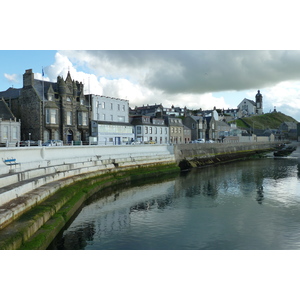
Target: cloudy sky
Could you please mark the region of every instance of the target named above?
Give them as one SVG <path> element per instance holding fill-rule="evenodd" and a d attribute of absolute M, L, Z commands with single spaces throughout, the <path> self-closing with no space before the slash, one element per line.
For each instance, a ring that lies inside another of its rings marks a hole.
<path fill-rule="evenodd" d="M 26 69 L 33 69 L 36 78 L 41 78 L 41 70 L 44 66 L 45 80 L 55 81 L 58 75 L 66 76 L 68 69 L 74 79 L 85 83 L 85 92 L 127 99 L 131 107 L 147 104 L 161 103 L 165 106 L 186 106 L 193 109 L 231 108 L 235 108 L 245 98 L 254 100 L 258 89 L 262 92 L 265 114 L 275 109 L 300 120 L 300 54 L 297 40 L 299 24 L 297 0 L 286 0 L 285 5 L 262 0 L 247 3 L 235 0 L 222 1 L 216 0 L 198 2 L 189 0 L 182 3 L 154 0 L 150 2 L 112 0 L 101 4 L 97 9 L 92 9 L 93 1 L 87 0 L 84 5 L 74 5 L 71 12 L 67 2 L 59 2 L 60 10 L 56 8 L 57 1 L 53 0 L 53 5 L 47 7 L 47 16 L 42 7 L 36 6 L 36 13 L 25 21 L 23 13 L 30 6 L 28 2 L 35 4 L 36 0 L 20 1 L 16 0 L 3 3 L 3 11 L 14 11 L 14 27 L 9 14 L 2 14 L 2 24 L 7 24 L 1 33 L 2 47 L 0 53 L 0 91 L 12 86 L 22 87 L 22 75 Z"/>
<path fill-rule="evenodd" d="M 44 50 L 34 51 L 5 51 L 0 51 L 1 74 L 0 83 L 1 90 L 6 90 L 9 86 L 22 87 L 22 75 L 27 68 L 32 68 L 36 79 L 42 79 L 42 66 L 45 74 L 44 79 L 54 82 L 59 74 L 65 77 L 69 70 L 72 78 L 85 83 L 85 93 L 90 93 L 127 99 L 131 107 L 147 104 L 161 103 L 168 107 L 172 105 L 191 108 L 211 109 L 215 106 L 219 108 L 235 108 L 245 97 L 254 101 L 258 88 L 263 96 L 265 113 L 270 112 L 275 106 L 277 110 L 300 120 L 300 51 L 294 50 L 203 50 L 82 50 L 48 51 Z"/>

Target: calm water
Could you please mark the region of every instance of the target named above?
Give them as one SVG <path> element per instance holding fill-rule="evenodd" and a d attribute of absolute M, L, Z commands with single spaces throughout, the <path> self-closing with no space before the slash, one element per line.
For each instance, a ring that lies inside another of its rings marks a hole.
<path fill-rule="evenodd" d="M 215 167 L 192 170 L 167 181 L 128 187 L 105 195 L 98 195 L 85 206 L 68 227 L 48 249 L 103 249 L 107 250 L 144 249 L 152 250 L 217 249 L 300 249 L 300 160 L 295 153 L 295 157 L 285 158 L 270 158 L 232 163 Z"/>

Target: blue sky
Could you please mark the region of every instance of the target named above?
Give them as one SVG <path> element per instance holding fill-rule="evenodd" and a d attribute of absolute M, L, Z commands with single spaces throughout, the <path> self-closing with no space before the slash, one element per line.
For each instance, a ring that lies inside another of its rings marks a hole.
<path fill-rule="evenodd" d="M 186 106 L 192 109 L 198 108 L 211 109 L 215 106 L 219 108 L 235 108 L 245 98 L 255 100 L 255 95 L 259 88 L 263 96 L 265 113 L 272 111 L 274 108 L 300 121 L 300 51 L 175 51 L 141 51 L 81 50 L 77 51 L 71 50 L 62 51 L 50 50 L 0 50 L 0 91 L 5 90 L 10 87 L 22 88 L 22 76 L 26 69 L 33 69 L 36 79 L 41 79 L 42 66 L 44 68 L 45 80 L 55 82 L 58 75 L 65 77 L 69 70 L 73 79 L 83 82 L 85 86 L 85 93 L 90 93 L 127 99 L 131 107 L 147 104 L 161 103 L 167 107 L 174 106 Z"/>

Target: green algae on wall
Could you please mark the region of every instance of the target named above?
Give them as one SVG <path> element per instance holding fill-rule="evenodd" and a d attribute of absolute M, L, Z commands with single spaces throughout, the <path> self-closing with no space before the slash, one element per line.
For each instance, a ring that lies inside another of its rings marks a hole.
<path fill-rule="evenodd" d="M 131 182 L 146 178 L 160 178 L 169 177 L 180 172 L 179 167 L 175 164 L 169 164 L 165 165 L 159 165 L 144 167 L 141 166 L 137 168 L 106 174 L 79 181 L 69 186 L 62 188 L 39 205 L 31 210 L 28 214 L 26 213 L 13 223 L 15 227 L 19 223 L 19 219 L 27 220 L 27 225 L 23 223 L 21 227 L 10 238 L 3 241 L 0 234 L 0 249 L 40 250 L 46 249 L 56 236 L 71 218 L 82 206 L 86 200 L 96 193 L 109 187 Z M 27 226 L 30 226 L 32 222 L 34 223 L 36 219 L 41 220 L 36 216 L 40 216 L 41 210 L 46 215 L 52 212 L 52 216 L 42 224 L 38 230 L 29 237 L 22 233 L 27 230 Z M 55 210 L 55 207 L 59 207 L 58 202 L 63 202 L 59 210 Z M 18 242 L 12 244 L 14 237 L 18 237 Z M 42 205 L 44 208 L 37 208 Z"/>

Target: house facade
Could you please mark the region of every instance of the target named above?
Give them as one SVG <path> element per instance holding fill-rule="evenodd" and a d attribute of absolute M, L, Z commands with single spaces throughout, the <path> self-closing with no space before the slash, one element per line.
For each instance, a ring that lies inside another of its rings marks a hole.
<path fill-rule="evenodd" d="M 191 140 L 193 141 L 199 139 L 205 139 L 207 126 L 206 120 L 204 117 L 200 116 L 188 116 L 183 119 L 183 124 L 190 129 L 191 133 Z"/>
<path fill-rule="evenodd" d="M 16 119 L 9 108 L 4 100 L 5 99 L 0 99 L 0 145 L 3 146 L 15 146 L 20 140 L 20 126 L 21 128 L 20 122 L 16 120 Z"/>
<path fill-rule="evenodd" d="M 131 116 L 131 123 L 134 127 L 134 132 L 135 136 L 134 141 L 142 143 L 150 143 L 165 144 L 169 143 L 169 130 L 168 126 L 166 126 L 164 118 L 158 118 L 149 116 L 141 115 L 140 116 L 136 115 L 137 116 Z"/>
<path fill-rule="evenodd" d="M 182 122 L 182 119 L 174 117 L 166 116 L 164 116 L 164 119 L 169 128 L 169 142 L 172 144 L 180 144 L 185 143 L 184 132 L 184 126 Z"/>

